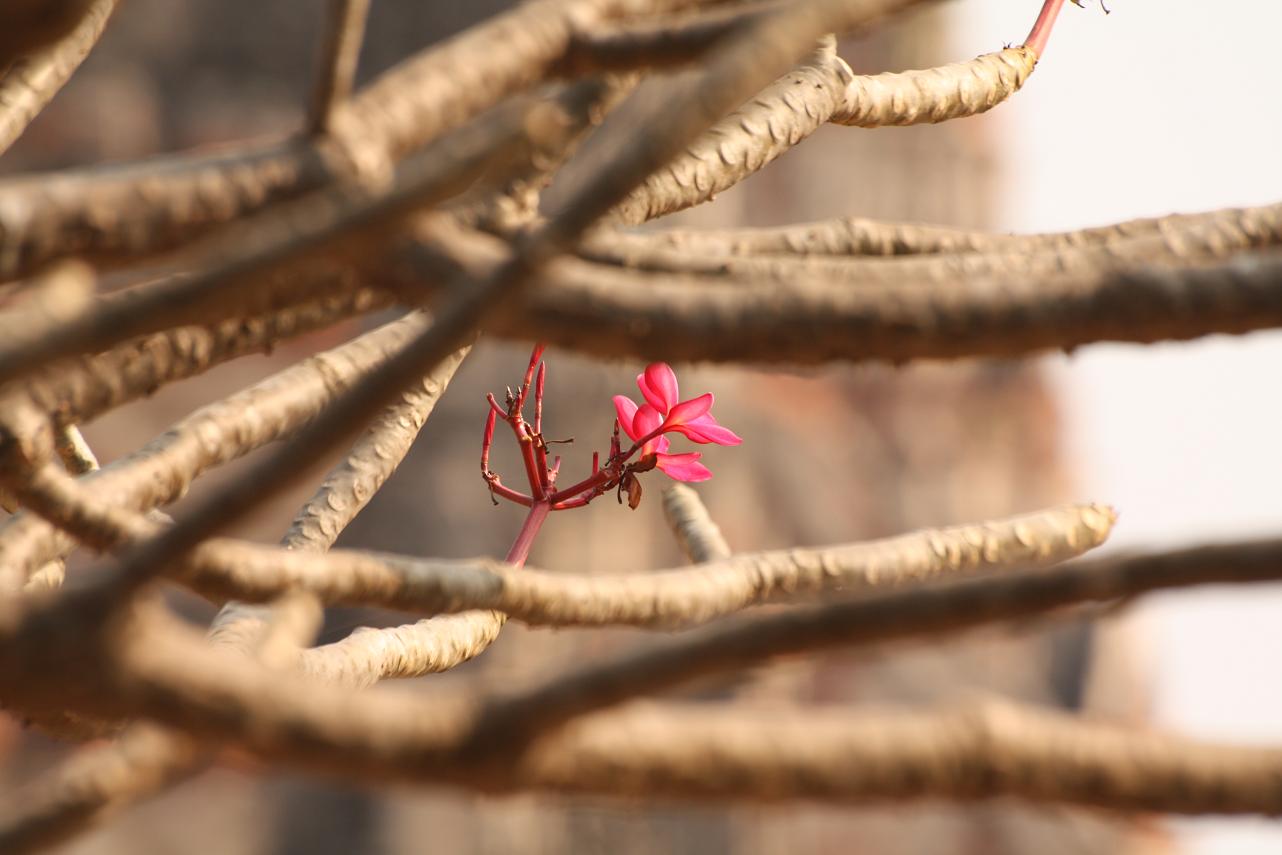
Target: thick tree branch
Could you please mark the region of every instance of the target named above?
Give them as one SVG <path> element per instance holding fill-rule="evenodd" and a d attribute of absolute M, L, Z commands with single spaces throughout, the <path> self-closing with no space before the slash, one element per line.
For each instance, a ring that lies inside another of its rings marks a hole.
<path fill-rule="evenodd" d="M 171 273 L 191 269 L 196 273 L 168 277 L 101 298 L 97 306 L 34 340 L 0 341 L 0 383 L 11 379 L 56 358 L 103 349 L 131 337 L 156 332 L 168 326 L 205 322 L 275 310 L 287 303 L 328 295 L 309 293 L 305 285 L 288 285 L 289 278 L 270 291 L 261 287 L 264 277 L 309 254 L 337 252 L 343 242 L 386 231 L 415 210 L 436 204 L 463 189 L 525 137 L 557 132 L 557 125 L 540 103 L 520 102 L 495 111 L 484 119 L 442 139 L 402 166 L 391 186 L 380 190 L 343 185 L 243 220 L 179 253 L 165 265 Z"/>
<path fill-rule="evenodd" d="M 1240 333 L 1282 326 L 1282 257 L 1275 253 L 1244 253 L 1225 262 L 1169 269 L 1125 261 L 1033 277 L 965 274 L 966 262 L 938 281 L 911 281 L 850 285 L 823 281 L 642 274 L 565 258 L 552 263 L 540 276 L 540 286 L 521 313 L 496 318 L 489 329 L 499 335 L 526 340 L 534 338 L 602 357 L 807 364 L 838 360 L 880 360 L 947 359 L 975 356 L 1018 356 L 1106 341 L 1137 342 L 1189 339 L 1217 333 Z M 441 281 L 446 271 L 463 269 L 473 278 L 482 278 L 508 255 L 501 244 L 478 235 L 422 235 L 422 242 L 408 248 L 402 274 L 418 268 L 420 280 Z"/>
<path fill-rule="evenodd" d="M 177 731 L 167 731 L 145 724 L 132 725 L 114 744 L 85 751 L 21 791 L 7 818 L 0 818 L 0 849 L 23 853 L 74 836 L 106 816 L 195 772 L 207 757 L 195 742 Z M 324 552 L 373 496 L 402 460 L 466 353 L 462 350 L 381 416 L 326 479 L 281 540 L 288 549 Z M 299 643 L 313 636 L 321 615 L 320 602 L 308 592 L 285 593 L 268 609 L 236 603 L 227 603 L 216 619 L 210 633 L 213 644 L 240 649 L 277 668 L 297 664 Z"/>
<path fill-rule="evenodd" d="M 1003 102 L 1020 89 L 1031 74 L 1037 62 L 1037 55 L 1027 47 L 1015 47 L 983 55 L 973 60 L 924 70 L 853 77 L 847 84 L 842 101 L 828 120 L 837 124 L 864 127 L 904 126 L 925 123 L 936 123 L 983 113 Z"/>
<path fill-rule="evenodd" d="M 910 223 L 885 222 L 853 217 L 771 228 L 690 231 L 662 230 L 643 233 L 603 231 L 592 234 L 579 251 L 586 258 L 637 267 L 653 250 L 666 249 L 699 256 L 873 256 L 900 256 L 951 253 L 1030 253 L 1110 245 L 1158 235 L 1174 241 L 1191 234 L 1219 235 L 1226 244 L 1234 246 L 1262 245 L 1262 236 L 1278 232 L 1282 207 L 1276 204 L 1252 208 L 1231 208 L 1198 213 L 1132 220 L 1110 225 L 1065 232 L 1038 234 L 997 234 Z"/>
<path fill-rule="evenodd" d="M 588 717 L 540 741 L 511 768 L 503 765 L 480 777 L 479 786 L 646 798 L 778 802 L 803 798 L 841 804 L 874 804 L 928 798 L 968 802 L 1008 795 L 1036 803 L 1076 805 L 1125 812 L 1164 812 L 1184 814 L 1277 814 L 1282 812 L 1282 749 L 1215 744 L 998 702 L 952 711 L 914 711 L 753 713 L 697 708 L 642 706 L 612 714 Z"/>
<path fill-rule="evenodd" d="M 974 525 L 928 530 L 872 542 L 737 555 L 687 568 L 633 574 L 576 576 L 527 568 L 518 570 L 494 561 L 446 561 L 341 551 L 324 556 L 298 555 L 235 541 L 218 540 L 196 551 L 180 578 L 214 598 L 239 597 L 263 602 L 289 590 L 308 590 L 330 603 L 374 605 L 424 613 L 493 609 L 530 624 L 560 626 L 627 625 L 669 629 L 700 624 L 757 604 L 798 599 L 833 591 L 851 592 L 964 575 L 1055 564 L 1100 545 L 1112 527 L 1113 513 L 1101 505 L 1072 506 Z"/>
<path fill-rule="evenodd" d="M 885 258 L 812 257 L 779 255 L 709 256 L 694 252 L 659 248 L 616 255 L 625 266 L 661 273 L 686 273 L 774 280 L 784 284 L 797 280 L 856 285 L 933 283 L 942 287 L 961 278 L 998 277 L 1009 279 L 1069 274 L 1080 276 L 1145 265 L 1158 268 L 1180 267 L 1229 258 L 1249 249 L 1273 249 L 1282 245 L 1282 206 L 1275 205 L 1238 213 L 1240 218 L 1207 217 L 1204 221 L 1185 219 L 1143 235 L 1077 246 L 1062 246 L 1032 249 L 1018 245 L 996 251 L 931 254 Z"/>
<path fill-rule="evenodd" d="M 49 176 L 24 176 L 0 182 L 0 280 L 28 274 L 41 262 L 67 253 L 132 261 L 184 243 L 218 225 L 236 220 L 273 204 L 359 175 L 387 176 L 396 161 L 544 78 L 566 49 L 575 28 L 616 16 L 680 8 L 694 0 L 542 0 L 524 4 L 423 52 L 388 71 L 336 112 L 331 136 L 321 140 L 295 140 L 243 147 L 217 156 L 181 155 L 132 164 Z"/>

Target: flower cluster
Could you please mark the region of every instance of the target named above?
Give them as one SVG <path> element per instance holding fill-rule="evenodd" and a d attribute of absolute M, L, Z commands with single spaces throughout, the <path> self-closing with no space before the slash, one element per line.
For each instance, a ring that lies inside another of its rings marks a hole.
<path fill-rule="evenodd" d="M 642 494 L 638 475 L 656 467 L 675 480 L 689 482 L 708 480 L 712 473 L 700 462 L 701 452 L 671 453 L 669 434 L 679 434 L 698 444 L 740 445 L 740 436 L 718 423 L 711 413 L 714 397 L 710 393 L 681 401 L 676 373 L 665 363 L 650 364 L 636 380 L 644 402 L 639 405 L 623 394 L 613 398 L 617 418 L 609 452 L 604 461 L 594 452 L 591 475 L 572 486 L 557 489 L 560 458 L 548 465 L 548 444 L 542 433 L 542 409 L 546 364 L 541 361 L 543 347 L 536 347 L 522 382 L 515 392 L 509 389 L 504 406 L 491 395 L 482 447 L 481 472 L 495 500 L 501 498 L 536 509 L 561 510 L 582 506 L 611 489 L 617 489 L 621 502 L 626 491 L 629 505 L 636 508 Z M 529 495 L 506 486 L 489 467 L 489 454 L 497 421 L 508 423 L 519 443 L 530 486 Z M 531 395 L 534 402 L 534 422 L 525 421 L 522 409 Z M 634 442 L 625 450 L 619 440 L 620 431 Z"/>

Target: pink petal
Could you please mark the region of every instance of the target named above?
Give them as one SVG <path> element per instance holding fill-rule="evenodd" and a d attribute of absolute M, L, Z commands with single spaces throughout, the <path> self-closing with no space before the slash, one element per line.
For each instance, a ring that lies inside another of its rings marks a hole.
<path fill-rule="evenodd" d="M 681 433 L 691 440 L 697 443 L 713 443 L 725 446 L 733 446 L 741 444 L 742 439 L 732 431 L 718 424 L 714 417 L 709 413 L 684 425 L 673 427 L 674 431 Z"/>
<path fill-rule="evenodd" d="M 636 383 L 645 401 L 662 412 L 666 412 L 666 408 L 662 399 L 650 386 L 646 380 L 644 373 L 636 375 Z"/>
<path fill-rule="evenodd" d="M 640 450 L 640 457 L 643 458 L 651 454 L 661 454 L 667 451 L 671 444 L 665 435 L 659 435 L 644 444 Z"/>
<path fill-rule="evenodd" d="M 632 422 L 632 431 L 628 434 L 636 441 L 651 433 L 660 427 L 663 421 L 663 416 L 653 407 L 647 403 L 638 408 Z"/>
<path fill-rule="evenodd" d="M 665 427 L 672 428 L 689 423 L 707 414 L 713 405 L 714 397 L 710 392 L 696 398 L 676 404 L 668 413 L 664 423 Z"/>
<path fill-rule="evenodd" d="M 666 363 L 653 363 L 648 365 L 643 374 L 638 377 L 638 385 L 647 401 L 661 413 L 667 415 L 679 400 L 678 381 L 672 368 Z"/>
<path fill-rule="evenodd" d="M 613 401 L 616 411 L 619 423 L 625 433 L 635 442 L 640 435 L 634 433 L 632 426 L 638 407 L 631 399 L 624 396 L 618 395 L 613 397 Z"/>
<path fill-rule="evenodd" d="M 708 480 L 712 477 L 712 473 L 701 463 L 697 462 L 701 455 L 698 451 L 680 454 L 658 454 L 657 467 L 676 481 L 693 482 Z"/>

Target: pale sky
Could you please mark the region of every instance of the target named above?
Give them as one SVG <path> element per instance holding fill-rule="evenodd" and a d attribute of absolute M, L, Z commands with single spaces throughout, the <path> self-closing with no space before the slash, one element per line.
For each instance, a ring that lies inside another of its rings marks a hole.
<path fill-rule="evenodd" d="M 1253 0 L 1111 0 L 1108 17 L 1094 1 L 1086 10 L 1066 6 L 1045 58 L 1022 93 L 985 119 L 998 124 L 1010 175 L 1000 226 L 1013 231 L 1064 229 L 1134 217 L 1282 201 L 1282 3 Z M 1062 391 L 1082 497 L 1111 502 L 1122 511 L 1114 545 L 1162 545 L 1282 533 L 1282 332 L 1151 347 L 1097 345 L 1074 356 L 1047 359 Z M 1148 598 L 1140 614 L 1154 676 L 1158 722 L 1165 727 L 1220 740 L 1282 744 L 1282 585 L 1245 589 L 1212 589 Z M 953 4 L 961 58 L 1021 39 L 1040 4 L 1034 0 L 967 0 Z M 1247 820 L 1196 820 L 1175 823 L 1188 852 L 1233 855 L 1282 852 L 1282 823 Z"/>

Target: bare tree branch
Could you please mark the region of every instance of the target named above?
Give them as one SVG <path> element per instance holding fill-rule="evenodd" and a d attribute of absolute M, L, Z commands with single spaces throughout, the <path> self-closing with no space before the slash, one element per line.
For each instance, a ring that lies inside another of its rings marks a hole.
<path fill-rule="evenodd" d="M 997 234 L 910 223 L 892 223 L 853 217 L 771 228 L 690 231 L 664 230 L 641 233 L 602 231 L 589 236 L 580 252 L 585 258 L 635 266 L 654 249 L 669 249 L 700 256 L 896 256 L 972 252 L 1027 253 L 1107 245 L 1160 234 L 1170 239 L 1204 229 L 1206 234 L 1220 234 L 1229 245 L 1256 245 L 1262 234 L 1275 233 L 1281 213 L 1277 204 L 1251 208 L 1231 208 L 1198 213 L 1138 219 L 1105 226 L 1047 234 Z"/>
<path fill-rule="evenodd" d="M 1037 62 L 1036 54 L 1025 46 L 982 55 L 974 60 L 923 70 L 854 77 L 847 85 L 841 105 L 828 119 L 837 124 L 864 127 L 898 126 L 939 122 L 980 114 L 1000 104 L 1020 89 L 1032 72 Z"/>
<path fill-rule="evenodd" d="M 663 494 L 663 505 L 665 518 L 686 556 L 693 565 L 731 558 L 731 550 L 719 528 L 713 520 L 694 489 L 682 484 L 674 483 L 665 488 Z"/>
<path fill-rule="evenodd" d="M 514 765 L 488 769 L 477 786 L 652 798 L 775 802 L 803 798 L 850 805 L 937 798 L 966 802 L 1008 795 L 1033 802 L 1086 806 L 1115 811 L 1160 811 L 1185 814 L 1277 814 L 1282 808 L 1282 749 L 1207 743 L 995 701 L 957 711 L 921 712 L 901 710 L 866 712 L 828 711 L 739 713 L 701 708 L 643 707 L 583 719 L 540 741 Z M 430 773 L 405 761 L 406 777 L 425 777 Z"/>
<path fill-rule="evenodd" d="M 370 0 L 329 0 L 320 59 L 313 86 L 308 112 L 308 131 L 313 134 L 323 134 L 329 132 L 336 109 L 350 97 L 357 67 Z"/>
<path fill-rule="evenodd" d="M 1282 263 L 1275 253 L 1246 253 L 1222 263 L 1165 269 L 1126 261 L 1032 278 L 978 275 L 967 277 L 963 269 L 943 281 L 913 281 L 851 285 L 812 280 L 741 279 L 675 275 L 656 277 L 570 259 L 557 259 L 540 275 L 540 286 L 518 314 L 496 317 L 489 329 L 498 335 L 527 340 L 536 336 L 551 343 L 602 357 L 807 364 L 838 360 L 948 359 L 973 356 L 1016 356 L 1104 341 L 1151 342 L 1272 328 L 1282 324 Z M 407 251 L 406 275 L 418 268 L 418 281 L 441 281 L 447 271 L 464 270 L 470 278 L 482 278 L 508 256 L 501 244 L 481 236 L 451 233 L 447 242 L 432 234 Z"/>
<path fill-rule="evenodd" d="M 492 608 L 529 624 L 561 626 L 629 625 L 667 629 L 695 625 L 759 604 L 836 591 L 850 592 L 963 575 L 1054 564 L 1098 546 L 1107 536 L 1114 517 L 1110 509 L 1097 505 L 1070 506 L 980 524 L 928 530 L 875 541 L 817 548 L 741 554 L 688 568 L 619 575 L 574 575 L 508 567 L 501 562 L 424 560 L 399 556 L 338 551 L 325 556 L 298 555 L 235 541 L 216 540 L 194 553 L 181 579 L 211 596 L 268 600 L 287 590 L 308 590 L 330 603 L 374 605 L 426 613 Z"/>
<path fill-rule="evenodd" d="M 134 724 L 114 744 L 85 752 L 45 775 L 22 791 L 6 818 L 0 818 L 0 845 L 5 851 L 26 852 L 76 835 L 112 812 L 156 792 L 196 771 L 206 757 L 197 744 L 177 731 L 166 731 L 147 724 Z M 281 542 L 289 549 L 324 552 L 399 465 L 466 353 L 462 350 L 380 417 L 332 472 L 300 513 Z M 231 602 L 221 610 L 210 632 L 213 644 L 242 649 L 276 668 L 297 664 L 299 642 L 313 636 L 321 615 L 320 601 L 307 592 L 291 592 L 277 599 L 268 610 Z"/>
<path fill-rule="evenodd" d="M 74 2 L 35 3 L 36 11 L 43 19 L 24 19 L 20 9 L 11 18 L 7 9 L 5 32 L 0 38 L 0 154 L 6 151 L 73 74 L 98 40 L 117 4 L 117 0 L 74 0 Z"/>
<path fill-rule="evenodd" d="M 311 419 L 345 388 L 350 388 L 386 360 L 427 324 L 423 315 L 411 314 L 333 349 L 315 355 L 248 388 L 194 412 L 140 450 L 109 465 L 86 482 L 98 498 L 116 509 L 146 510 L 178 499 L 200 473 L 289 434 Z M 0 566 L 9 574 L 28 573 L 73 545 L 47 524 L 23 514 L 0 524 Z M 107 535 L 98 541 L 105 546 L 114 541 Z"/>

